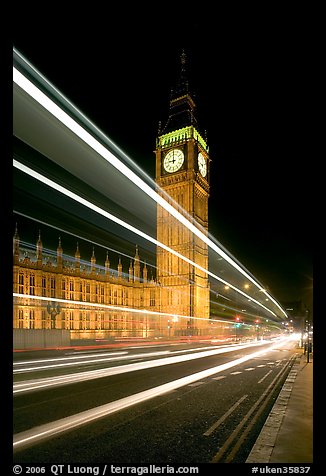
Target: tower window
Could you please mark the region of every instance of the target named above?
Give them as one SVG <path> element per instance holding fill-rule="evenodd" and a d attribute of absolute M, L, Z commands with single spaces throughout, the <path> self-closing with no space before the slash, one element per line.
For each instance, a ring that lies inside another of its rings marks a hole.
<path fill-rule="evenodd" d="M 51 297 L 55 297 L 56 292 L 55 294 L 56 286 L 55 277 L 51 277 L 50 282 L 50 293 Z"/>
<path fill-rule="evenodd" d="M 46 277 L 44 276 L 42 276 L 42 296 L 46 296 Z"/>
<path fill-rule="evenodd" d="M 34 274 L 32 274 L 30 275 L 29 284 L 29 294 L 31 295 L 35 295 L 35 278 Z"/>
<path fill-rule="evenodd" d="M 30 319 L 29 328 L 31 329 L 35 329 L 35 312 L 34 310 L 30 310 L 29 315 L 29 321 Z"/>
<path fill-rule="evenodd" d="M 19 277 L 18 292 L 21 294 L 25 293 L 24 292 L 24 275 L 23 273 L 19 273 Z"/>

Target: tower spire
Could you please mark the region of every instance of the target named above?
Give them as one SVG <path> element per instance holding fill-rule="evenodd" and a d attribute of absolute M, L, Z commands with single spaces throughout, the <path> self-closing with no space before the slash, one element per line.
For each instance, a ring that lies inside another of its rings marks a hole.
<path fill-rule="evenodd" d="M 174 89 L 171 89 L 169 116 L 164 128 L 162 130 L 162 135 L 191 125 L 197 127 L 197 120 L 195 116 L 195 112 L 196 106 L 194 100 L 190 91 L 187 70 L 187 57 L 184 49 L 183 48 L 180 57 L 180 64 L 179 75 Z"/>
<path fill-rule="evenodd" d="M 36 245 L 37 253 L 37 261 L 40 265 L 42 262 L 42 245 L 41 236 L 41 232 L 39 229 L 39 233 L 38 240 Z"/>
<path fill-rule="evenodd" d="M 57 250 L 57 267 L 60 269 L 62 269 L 63 262 L 62 261 L 63 250 L 62 247 L 61 238 L 59 235 L 59 240 Z"/>
<path fill-rule="evenodd" d="M 79 245 L 77 241 L 77 245 L 75 255 L 75 267 L 76 269 L 80 269 L 80 256 Z"/>

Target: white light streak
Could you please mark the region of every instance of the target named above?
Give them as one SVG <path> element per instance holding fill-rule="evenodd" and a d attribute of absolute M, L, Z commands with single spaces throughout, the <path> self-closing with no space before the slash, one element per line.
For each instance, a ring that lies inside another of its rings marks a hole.
<path fill-rule="evenodd" d="M 107 305 L 98 303 L 94 303 L 83 301 L 69 300 L 57 298 L 52 298 L 41 296 L 32 295 L 17 293 L 13 293 L 13 297 L 25 299 L 29 299 L 38 300 L 49 302 L 58 302 L 70 305 L 78 305 L 84 307 L 93 307 L 101 309 L 105 309 L 115 311 L 119 311 L 142 314 L 148 315 L 168 317 L 177 318 L 200 320 L 206 320 L 209 322 L 217 322 L 230 323 L 230 321 L 225 319 L 208 318 L 203 318 L 184 315 L 177 315 L 174 313 L 165 313 L 158 311 L 153 311 L 142 309 L 137 309 L 133 308 L 116 306 L 112 305 Z M 249 326 L 252 325 L 248 323 Z M 71 306 L 67 306 L 68 308 Z"/>
<path fill-rule="evenodd" d="M 181 378 L 167 383 L 112 402 L 93 408 L 65 418 L 30 429 L 14 435 L 13 440 L 13 448 L 17 449 L 31 444 L 35 444 L 45 439 L 92 422 L 137 404 L 142 403 L 158 396 L 163 395 L 169 392 L 224 371 L 241 364 L 249 360 L 256 358 L 269 350 L 267 348 L 228 362 Z"/>
<path fill-rule="evenodd" d="M 260 290 L 262 290 L 262 286 L 258 283 L 228 255 L 185 217 L 139 177 L 122 162 L 110 151 L 99 142 L 72 118 L 41 91 L 19 71 L 13 66 L 13 81 L 71 131 L 119 171 L 152 199 L 166 210 L 193 233 L 249 280 Z M 265 291 L 265 293 L 281 311 L 286 316 L 285 312 L 273 297 L 268 295 Z M 234 288 L 239 292 L 238 288 Z"/>
<path fill-rule="evenodd" d="M 31 361 L 26 361 L 14 362 L 13 364 L 14 366 L 38 364 L 41 363 L 51 362 L 64 361 L 69 361 L 79 359 L 83 359 L 87 357 L 84 355 L 76 355 L 78 356 L 61 357 L 57 357 L 50 359 L 39 359 Z M 88 355 L 87 358 L 95 359 L 99 357 L 106 357 L 114 355 L 115 356 L 124 355 L 128 353 L 127 351 L 122 351 L 124 352 L 101 353 L 101 354 L 97 353 L 93 355 Z"/>
<path fill-rule="evenodd" d="M 15 159 L 13 159 L 13 166 L 30 176 L 39 181 L 56 190 L 66 196 L 101 215 L 147 240 L 171 253 L 214 278 L 227 285 L 247 298 L 251 297 L 249 296 L 241 290 L 194 262 L 154 238 L 110 213 L 67 189 L 35 171 L 23 164 L 22 164 Z M 277 317 L 275 313 L 255 299 L 251 298 L 251 300 L 274 316 Z"/>
<path fill-rule="evenodd" d="M 186 355 L 171 356 L 143 362 L 132 363 L 114 367 L 79 372 L 71 374 L 26 381 L 21 381 L 14 384 L 13 389 L 14 394 L 65 385 L 77 383 L 82 381 L 101 378 L 126 373 L 178 363 L 185 362 L 197 359 L 230 352 L 238 351 L 242 349 L 264 345 L 266 342 L 256 342 L 220 348 L 202 351 Z"/>
<path fill-rule="evenodd" d="M 43 370 L 47 370 L 51 368 L 69 367 L 77 365 L 79 366 L 83 365 L 87 365 L 95 363 L 100 363 L 117 361 L 143 358 L 148 357 L 167 355 L 171 351 L 161 351 L 153 353 L 145 353 L 132 355 L 111 357 L 95 358 L 98 356 L 91 356 L 86 360 L 86 356 L 79 356 L 79 359 L 83 359 L 85 360 L 73 361 L 75 362 L 67 361 L 63 363 L 59 363 L 44 365 L 36 365 L 31 367 L 27 367 L 16 369 L 14 369 L 13 373 L 23 373 L 27 372 Z M 39 363 L 36 360 L 32 363 L 28 365 L 30 365 Z M 27 365 L 28 364 L 25 362 L 18 363 L 22 365 Z M 124 354 L 128 354 L 125 351 Z M 56 360 L 55 358 L 51 360 Z M 40 363 L 43 361 L 39 361 Z"/>

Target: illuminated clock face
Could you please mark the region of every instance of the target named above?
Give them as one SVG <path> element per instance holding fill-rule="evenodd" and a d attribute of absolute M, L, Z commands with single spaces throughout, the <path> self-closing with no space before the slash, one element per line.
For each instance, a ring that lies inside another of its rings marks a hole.
<path fill-rule="evenodd" d="M 207 167 L 206 160 L 203 154 L 201 153 L 199 153 L 198 156 L 198 167 L 200 172 L 203 177 L 205 177 L 207 173 Z"/>
<path fill-rule="evenodd" d="M 181 168 L 184 161 L 184 155 L 181 149 L 171 149 L 166 155 L 163 162 L 164 169 L 168 172 L 171 173 L 178 171 Z"/>

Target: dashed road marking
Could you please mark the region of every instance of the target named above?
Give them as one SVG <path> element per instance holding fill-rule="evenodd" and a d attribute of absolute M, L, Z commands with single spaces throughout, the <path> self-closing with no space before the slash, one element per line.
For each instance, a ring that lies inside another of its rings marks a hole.
<path fill-rule="evenodd" d="M 200 381 L 202 382 L 195 382 L 188 385 L 188 386 L 195 387 L 203 384 L 206 382 Z"/>
<path fill-rule="evenodd" d="M 236 371 L 229 374 L 234 375 L 240 374 L 243 372 L 237 371 Z"/>
<path fill-rule="evenodd" d="M 261 378 L 258 382 L 258 384 L 262 383 L 267 377 L 267 376 L 274 371 L 270 370 L 265 374 L 265 376 Z"/>

